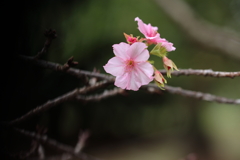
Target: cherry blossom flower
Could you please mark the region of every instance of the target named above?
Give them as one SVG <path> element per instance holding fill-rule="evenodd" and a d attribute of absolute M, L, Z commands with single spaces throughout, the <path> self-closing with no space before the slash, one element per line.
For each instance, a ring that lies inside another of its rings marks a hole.
<path fill-rule="evenodd" d="M 166 57 L 165 55 L 163 58 L 164 67 L 167 71 L 167 77 L 171 77 L 171 72 L 174 70 L 172 69 L 178 70 L 178 69 L 174 62 Z"/>
<path fill-rule="evenodd" d="M 165 47 L 168 52 L 173 51 L 177 48 L 173 47 L 173 43 L 169 42 L 165 39 L 164 38 L 160 38 L 160 34 L 157 32 L 158 28 L 159 27 L 154 27 L 150 24 L 148 24 L 148 25 L 143 22 L 138 16 L 137 18 L 136 16 L 135 21 L 138 21 L 138 28 L 141 33 L 146 37 L 146 40 L 149 45 L 152 44 L 156 44 L 161 43 L 162 46 Z"/>
<path fill-rule="evenodd" d="M 147 39 L 152 40 L 159 38 L 160 38 L 160 34 L 157 32 L 158 28 L 159 27 L 154 27 L 149 23 L 148 25 L 144 23 L 143 22 L 138 16 L 137 18 L 136 16 L 135 21 L 138 21 L 138 28 L 139 30 Z"/>
<path fill-rule="evenodd" d="M 141 42 L 136 42 L 131 45 L 123 42 L 122 43 L 116 44 L 113 45 L 113 51 L 115 55 L 115 57 L 111 58 L 105 66 L 103 66 L 106 72 L 111 74 L 116 77 L 115 82 L 114 84 L 118 87 L 124 89 L 137 91 L 142 85 L 146 85 L 147 84 L 153 80 L 153 76 L 152 76 L 154 71 L 153 66 L 147 61 L 149 57 L 149 52 L 148 52 L 146 44 Z"/>

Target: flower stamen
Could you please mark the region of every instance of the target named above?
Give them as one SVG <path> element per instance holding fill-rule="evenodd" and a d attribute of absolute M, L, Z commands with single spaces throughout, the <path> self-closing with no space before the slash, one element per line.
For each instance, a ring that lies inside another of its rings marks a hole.
<path fill-rule="evenodd" d="M 126 63 L 125 73 L 126 72 L 131 72 L 135 65 L 135 62 L 134 61 L 130 59 L 131 60 L 127 60 Z"/>

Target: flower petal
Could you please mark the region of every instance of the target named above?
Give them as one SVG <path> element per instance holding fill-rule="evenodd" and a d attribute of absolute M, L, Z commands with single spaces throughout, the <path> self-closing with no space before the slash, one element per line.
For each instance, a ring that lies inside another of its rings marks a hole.
<path fill-rule="evenodd" d="M 158 27 L 154 27 L 150 25 L 152 24 L 148 24 L 148 25 L 144 23 L 143 22 L 140 18 L 136 17 L 135 20 L 136 21 L 138 21 L 138 28 L 141 33 L 145 35 L 144 36 L 148 39 L 153 39 L 161 36 L 159 35 L 161 34 L 157 33 Z"/>
<path fill-rule="evenodd" d="M 150 55 L 149 56 L 149 51 L 146 49 L 147 47 L 145 43 L 139 42 L 135 42 L 135 43 L 131 45 L 127 52 L 129 53 L 127 54 L 131 57 L 129 58 L 133 60 L 136 62 L 147 61 Z"/>
<path fill-rule="evenodd" d="M 116 56 L 122 58 L 124 60 L 128 59 L 129 57 L 129 55 L 127 55 L 127 50 L 129 49 L 130 45 L 126 43 L 122 42 L 118 44 L 114 44 L 113 47 L 113 51 Z"/>
<path fill-rule="evenodd" d="M 140 89 L 138 88 L 140 88 L 142 84 L 141 83 L 141 79 L 140 79 L 138 74 L 136 73 L 138 72 L 133 71 L 128 73 L 128 77 L 127 80 L 128 78 L 128 83 L 126 89 L 128 90 L 132 90 L 136 91 Z"/>
<path fill-rule="evenodd" d="M 129 77 L 128 79 L 128 73 L 126 73 L 120 76 L 118 76 L 116 77 L 114 85 L 123 89 L 126 89 L 128 82 Z"/>
<path fill-rule="evenodd" d="M 153 76 L 154 70 L 152 65 L 148 62 L 142 62 L 144 63 L 140 63 L 135 66 L 137 74 L 141 82 L 141 85 L 145 85 L 152 81 L 153 80 Z"/>
<path fill-rule="evenodd" d="M 135 20 L 136 21 L 138 22 L 138 28 L 139 30 L 142 34 L 147 35 L 147 29 L 146 24 L 144 24 L 142 20 L 138 17 L 136 17 Z"/>
<path fill-rule="evenodd" d="M 173 47 L 173 43 L 166 41 L 167 42 L 162 42 L 162 46 L 165 47 L 168 52 L 176 50 L 176 49 L 177 48 Z"/>
<path fill-rule="evenodd" d="M 123 74 L 125 70 L 125 64 L 124 60 L 121 60 L 123 59 L 116 57 L 112 57 L 114 58 L 111 58 L 105 66 L 103 66 L 106 72 L 111 74 L 115 76 L 119 76 Z"/>

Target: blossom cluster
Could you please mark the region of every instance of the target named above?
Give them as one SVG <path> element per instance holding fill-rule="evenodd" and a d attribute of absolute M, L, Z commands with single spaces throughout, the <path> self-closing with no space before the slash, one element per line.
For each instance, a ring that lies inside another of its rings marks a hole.
<path fill-rule="evenodd" d="M 173 61 L 167 58 L 167 53 L 176 49 L 173 45 L 173 43 L 169 42 L 165 39 L 160 37 L 160 35 L 158 32 L 158 27 L 155 27 L 150 24 L 145 24 L 140 18 L 136 17 L 135 19 L 138 23 L 138 28 L 141 33 L 146 37 L 144 38 L 135 37 L 131 34 L 129 35 L 124 33 L 127 43 L 123 42 L 113 45 L 113 52 L 115 55 L 115 57 L 111 58 L 106 65 L 103 66 L 106 72 L 111 74 L 116 77 L 114 84 L 118 87 L 124 89 L 137 91 L 142 85 L 146 85 L 154 80 L 157 85 L 162 89 L 164 89 L 164 83 L 167 83 L 166 79 L 163 76 L 153 65 L 153 62 L 148 61 L 151 54 L 160 57 L 163 61 L 163 65 L 167 72 L 167 77 L 171 77 L 171 73 L 174 69 L 178 70 L 176 66 Z M 149 53 L 148 48 L 151 45 L 155 45 Z"/>

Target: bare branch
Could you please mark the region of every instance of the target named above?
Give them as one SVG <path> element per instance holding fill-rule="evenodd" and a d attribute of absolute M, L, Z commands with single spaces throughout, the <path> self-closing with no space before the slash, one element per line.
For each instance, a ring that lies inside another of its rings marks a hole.
<path fill-rule="evenodd" d="M 45 43 L 44 46 L 40 52 L 38 52 L 38 54 L 34 57 L 37 59 L 41 57 L 44 53 L 46 53 L 51 44 L 52 40 L 56 38 L 57 36 L 56 31 L 51 29 L 47 30 L 46 30 L 44 34 L 46 38 L 47 38 Z"/>
<path fill-rule="evenodd" d="M 74 76 L 78 78 L 80 78 L 84 75 L 85 76 L 95 77 L 101 79 L 107 80 L 113 82 L 115 78 L 112 76 L 107 75 L 98 73 L 96 72 L 91 72 L 77 69 L 71 68 L 67 69 L 64 69 L 63 65 L 56 63 L 50 62 L 43 60 L 34 59 L 33 57 L 29 57 L 20 55 L 19 58 L 35 65 L 45 68 L 53 70 L 58 71 L 64 72 Z"/>
<path fill-rule="evenodd" d="M 235 35 L 237 35 L 237 33 L 229 33 L 224 30 L 223 29 L 208 23 L 200 18 L 196 19 L 196 15 L 192 9 L 182 0 L 155 0 L 157 3 L 167 14 L 171 18 L 193 39 L 197 42 L 206 47 L 211 48 L 226 54 L 233 57 L 234 58 L 240 59 L 240 53 L 239 55 L 240 47 L 240 37 Z"/>
<path fill-rule="evenodd" d="M 77 65 L 79 63 L 75 61 L 73 61 L 73 57 L 74 56 L 70 57 L 66 63 L 62 66 L 61 70 L 67 70 L 71 67 L 73 67 Z"/>
<path fill-rule="evenodd" d="M 240 104 L 240 99 L 230 99 L 223 97 L 217 96 L 207 93 L 198 92 L 196 91 L 186 90 L 179 87 L 174 87 L 166 85 L 165 86 L 165 91 L 166 91 L 172 94 L 177 94 L 183 96 L 194 98 L 202 100 L 216 102 L 220 103 L 235 104 Z M 118 94 L 121 94 L 125 91 L 120 88 L 115 88 L 115 89 L 107 91 L 106 91 L 102 94 L 90 96 L 85 97 L 80 95 L 77 96 L 76 99 L 82 101 L 98 101 L 102 99 L 107 98 L 111 96 L 114 96 Z M 152 83 L 149 84 L 141 87 L 141 88 L 146 89 L 147 89 L 148 92 L 153 93 L 161 94 L 162 92 L 162 90 L 156 85 Z"/>
<path fill-rule="evenodd" d="M 71 68 L 70 68 L 67 70 L 64 69 L 64 66 L 57 63 L 50 62 L 42 60 L 35 60 L 34 58 L 25 56 L 18 56 L 22 59 L 26 61 L 34 64 L 41 67 L 51 69 L 56 71 L 60 71 L 65 72 L 78 78 L 82 77 L 83 75 L 87 76 L 94 77 L 102 79 L 107 80 L 114 82 L 114 79 L 116 79 L 112 76 L 99 73 L 95 72 L 90 72 L 88 71 Z M 214 71 L 210 69 L 203 70 L 199 69 L 180 69 L 180 71 L 173 71 L 171 74 L 174 76 L 187 75 L 198 75 L 216 77 L 229 77 L 231 78 L 240 76 L 240 72 L 230 72 Z M 160 72 L 164 75 L 166 75 L 166 70 L 160 70 Z"/>
<path fill-rule="evenodd" d="M 93 91 L 106 86 L 111 83 L 107 82 L 109 81 L 103 81 L 96 84 L 92 86 L 86 86 L 82 88 L 78 89 L 78 88 L 52 100 L 50 100 L 44 104 L 39 106 L 32 110 L 27 113 L 19 118 L 16 119 L 9 122 L 6 122 L 7 125 L 16 125 L 25 121 L 30 118 L 35 116 L 46 111 L 47 110 L 64 102 L 69 101 L 75 99 L 75 97 L 79 94 L 85 94 L 85 93 Z"/>
<path fill-rule="evenodd" d="M 89 132 L 88 131 L 84 131 L 85 132 L 81 132 L 79 135 L 79 139 L 74 149 L 75 154 L 76 153 L 80 153 L 84 146 L 86 141 L 89 136 Z"/>
<path fill-rule="evenodd" d="M 63 144 L 60 143 L 54 140 L 47 137 L 46 135 L 44 136 L 34 133 L 36 132 L 31 132 L 24 130 L 15 128 L 14 130 L 19 133 L 27 137 L 35 139 L 41 143 L 41 144 L 45 144 L 49 146 L 62 152 L 68 153 L 69 154 L 82 160 L 100 160 L 100 159 L 90 156 L 84 153 L 76 153 L 74 152 L 74 148 L 70 146 Z"/>
<path fill-rule="evenodd" d="M 171 75 L 177 76 L 184 75 L 188 76 L 189 75 L 195 75 L 200 76 L 200 75 L 204 76 L 219 77 L 230 77 L 228 78 L 240 77 L 240 72 L 226 72 L 218 71 L 214 71 L 210 69 L 203 70 L 197 69 L 199 70 L 195 69 L 179 69 L 179 71 L 175 71 L 171 72 Z M 164 75 L 168 74 L 167 73 L 166 70 L 160 70 L 160 72 Z"/>
<path fill-rule="evenodd" d="M 45 159 L 45 154 L 44 149 L 42 145 L 39 145 L 38 147 L 38 151 L 39 159 L 41 160 Z"/>
<path fill-rule="evenodd" d="M 164 87 L 166 91 L 172 94 L 177 94 L 183 96 L 194 98 L 207 101 L 222 103 L 233 104 L 240 104 L 240 99 L 230 99 L 223 97 L 217 96 L 207 93 L 198 92 L 196 91 L 186 90 L 179 87 L 174 87 L 166 85 L 165 87 Z M 142 87 L 144 88 L 153 87 L 151 88 L 159 89 L 157 85 L 153 84 L 149 84 L 145 86 Z"/>
<path fill-rule="evenodd" d="M 76 97 L 77 100 L 86 102 L 91 101 L 99 101 L 106 98 L 117 95 L 118 94 L 123 94 L 124 91 L 126 91 L 120 88 L 115 88 L 111 90 L 106 90 L 101 94 L 89 96 L 85 96 L 79 95 Z"/>
<path fill-rule="evenodd" d="M 104 74 L 92 72 L 81 70 L 70 68 L 67 70 L 61 70 L 59 69 L 62 65 L 55 63 L 45 61 L 41 60 L 34 60 L 33 58 L 24 56 L 20 56 L 23 60 L 27 61 L 36 65 L 39 66 L 46 68 L 51 69 L 58 71 L 62 71 L 70 74 L 79 78 L 84 75 L 87 76 L 94 77 L 102 79 L 109 81 L 109 83 L 113 83 L 115 79 L 113 76 L 111 76 Z M 222 97 L 220 97 L 206 93 L 197 92 L 193 91 L 186 90 L 179 88 L 168 86 L 164 88 L 170 93 L 174 94 L 178 94 L 184 96 L 200 99 L 208 101 L 214 101 L 220 103 L 239 104 L 240 99 L 229 99 Z M 233 77 L 238 76 L 239 72 L 216 72 L 208 70 L 209 71 L 199 70 L 193 70 L 189 69 L 191 70 L 175 71 L 172 74 L 177 76 L 181 74 L 176 73 L 178 72 L 182 74 L 180 75 L 203 75 L 217 77 Z M 158 87 L 153 84 L 149 84 L 147 88 L 151 90 L 153 92 L 160 93 L 162 93 L 157 90 L 152 89 Z M 89 97 L 84 99 L 88 99 L 96 99 L 96 97 L 94 98 Z M 83 99 L 85 98 L 83 97 L 78 97 L 78 99 Z M 144 87 L 145 86 L 141 87 L 144 88 Z"/>

